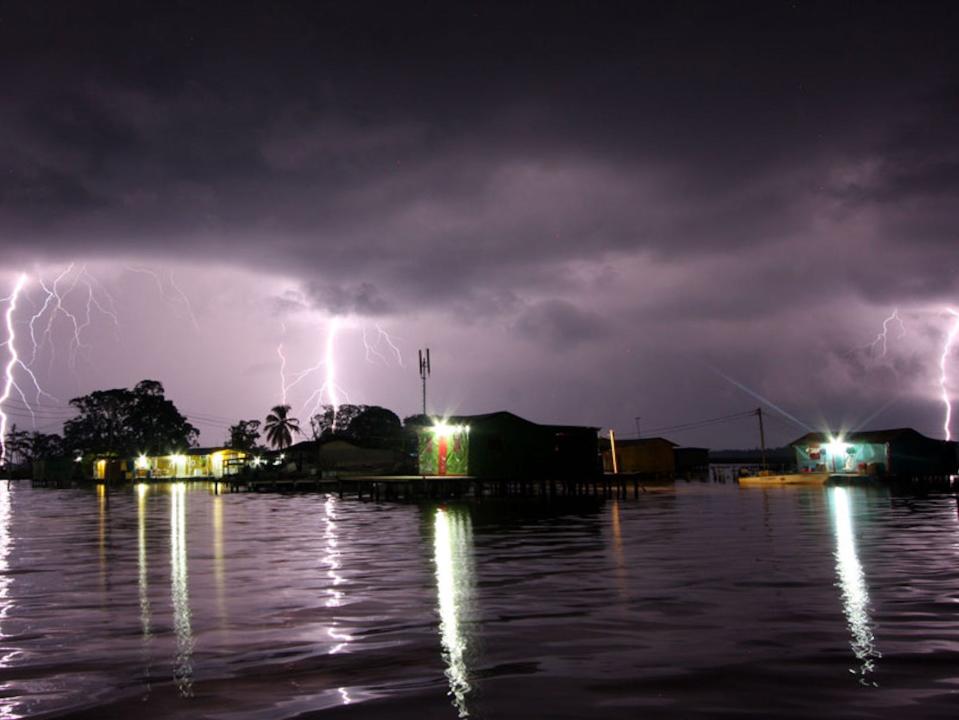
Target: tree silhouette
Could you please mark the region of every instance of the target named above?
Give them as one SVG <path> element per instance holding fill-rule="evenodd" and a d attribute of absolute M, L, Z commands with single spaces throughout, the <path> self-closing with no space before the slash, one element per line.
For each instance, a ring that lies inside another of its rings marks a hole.
<path fill-rule="evenodd" d="M 131 456 L 138 453 L 163 454 L 194 445 L 199 433 L 165 396 L 162 384 L 156 381 L 144 380 L 133 389 L 116 389 L 97 391 L 69 401 L 80 415 L 64 423 L 64 443 L 66 448 L 83 453 L 119 456 Z"/>
<path fill-rule="evenodd" d="M 6 463 L 9 465 L 21 464 L 29 460 L 30 436 L 28 432 L 18 430 L 16 424 L 13 424 L 4 439 L 4 444 L 7 454 Z"/>
<path fill-rule="evenodd" d="M 293 433 L 300 433 L 299 420 L 289 416 L 291 405 L 278 405 L 273 407 L 267 416 L 264 428 L 268 442 L 274 447 L 281 449 L 288 447 L 292 444 Z"/>
<path fill-rule="evenodd" d="M 257 420 L 240 420 L 237 424 L 230 426 L 228 431 L 229 437 L 228 442 L 228 446 L 234 449 L 241 450 L 252 450 L 260 436 L 260 429 L 261 421 Z"/>

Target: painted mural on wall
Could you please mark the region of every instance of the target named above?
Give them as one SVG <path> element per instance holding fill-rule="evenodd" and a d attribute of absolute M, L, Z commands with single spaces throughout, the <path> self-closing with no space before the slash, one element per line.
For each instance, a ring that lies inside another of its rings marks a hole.
<path fill-rule="evenodd" d="M 441 430 L 428 429 L 422 432 L 419 437 L 419 461 L 420 473 L 424 475 L 466 475 L 469 471 L 468 465 L 469 435 L 468 428 L 461 428 L 445 428 Z"/>
<path fill-rule="evenodd" d="M 837 442 L 807 446 L 796 446 L 797 462 L 800 471 L 817 471 L 864 474 L 874 469 L 885 469 L 887 456 L 885 444 L 867 443 L 847 443 Z"/>

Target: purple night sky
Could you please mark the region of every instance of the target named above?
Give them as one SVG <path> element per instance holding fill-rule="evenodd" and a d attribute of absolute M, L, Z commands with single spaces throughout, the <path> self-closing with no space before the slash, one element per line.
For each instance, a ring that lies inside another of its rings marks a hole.
<path fill-rule="evenodd" d="M 231 421 L 262 417 L 282 399 L 278 347 L 282 344 L 288 382 L 323 359 L 333 323 L 337 398 L 389 407 L 402 417 L 418 411 L 421 396 L 415 351 L 432 348 L 431 412 L 467 414 L 507 409 L 536 421 L 613 427 L 628 437 L 640 415 L 644 435 L 661 427 L 748 410 L 760 404 L 742 385 L 810 427 L 913 427 L 936 438 L 945 436 L 940 363 L 959 299 L 959 17 L 950 5 L 806 3 L 492 4 L 234 3 L 228 11 L 130 2 L 7 6 L 0 17 L 0 158 L 0 298 L 9 295 L 21 271 L 30 276 L 13 318 L 19 346 L 44 389 L 36 426 L 58 431 L 71 396 L 154 378 L 202 431 L 201 444 L 221 443 Z M 679 443 L 719 448 L 758 445 L 754 419 L 685 432 L 662 432 Z M 309 398 L 328 377 L 321 366 L 289 391 L 288 399 L 305 425 Z M 34 358 L 29 323 L 60 273 L 59 294 L 80 325 L 50 306 L 33 328 L 40 347 Z M 784 444 L 806 430 L 768 405 L 770 444 Z M 945 356 L 947 390 L 959 399 L 959 351 Z M 32 427 L 15 392 L 10 420 Z M 36 393 L 21 367 L 15 377 L 32 402 Z M 873 342 L 894 310 L 886 340 Z"/>

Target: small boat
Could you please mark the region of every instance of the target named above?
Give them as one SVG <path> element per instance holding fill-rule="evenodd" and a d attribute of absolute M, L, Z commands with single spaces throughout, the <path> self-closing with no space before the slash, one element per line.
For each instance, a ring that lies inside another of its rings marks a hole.
<path fill-rule="evenodd" d="M 769 471 L 761 471 L 755 475 L 741 476 L 737 479 L 741 486 L 750 486 L 765 487 L 801 485 L 813 486 L 817 485 L 822 486 L 829 480 L 830 474 L 826 472 L 813 472 L 782 474 L 774 474 Z"/>

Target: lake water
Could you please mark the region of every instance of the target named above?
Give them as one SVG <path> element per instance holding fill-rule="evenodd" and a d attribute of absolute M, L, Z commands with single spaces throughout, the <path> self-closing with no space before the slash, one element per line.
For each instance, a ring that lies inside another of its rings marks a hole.
<path fill-rule="evenodd" d="M 217 494 L 209 484 L 53 491 L 0 481 L 0 715 L 107 718 L 475 717 L 479 718 L 794 717 L 959 717 L 959 520 L 955 495 L 903 496 L 878 488 L 754 489 L 728 485 L 682 483 L 625 500 L 507 502 L 494 498 L 448 506 L 362 503 L 326 495 Z"/>

